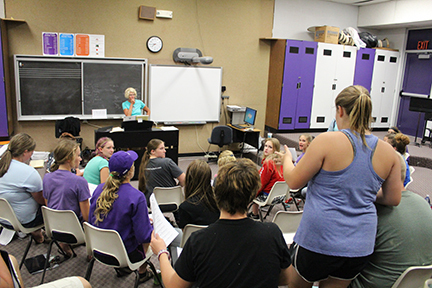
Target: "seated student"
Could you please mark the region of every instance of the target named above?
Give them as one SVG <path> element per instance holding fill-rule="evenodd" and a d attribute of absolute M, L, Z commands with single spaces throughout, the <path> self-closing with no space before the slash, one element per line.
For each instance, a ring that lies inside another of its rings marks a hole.
<path fill-rule="evenodd" d="M 254 221 L 247 217 L 247 207 L 254 197 L 260 186 L 260 177 L 255 165 L 250 159 L 239 159 L 238 161 L 228 163 L 221 168 L 218 175 L 219 179 L 215 188 L 215 197 L 217 205 L 221 211 L 220 219 L 206 228 L 191 234 L 173 270 L 164 241 L 156 234 L 152 234 L 151 248 L 160 261 L 163 282 L 165 287 L 207 287 L 227 288 L 234 287 L 263 287 L 270 288 L 285 285 L 288 281 L 287 270 L 291 263 L 287 245 L 279 228 L 273 223 L 265 223 Z"/>
<path fill-rule="evenodd" d="M 402 196 L 400 204 L 394 207 L 376 204 L 378 218 L 377 231 L 374 251 L 369 262 L 359 275 L 351 283 L 351 288 L 374 288 L 391 287 L 401 274 L 410 266 L 423 266 L 432 264 L 432 251 L 430 244 L 432 237 L 432 211 L 428 203 L 421 196 L 409 191 L 402 191 Z M 403 189 L 403 182 L 405 174 L 405 160 L 400 156 L 401 168 L 402 171 L 400 185 Z"/>
<path fill-rule="evenodd" d="M 155 187 L 173 187 L 177 185 L 176 178 L 178 181 L 180 186 L 184 187 L 185 181 L 185 173 L 177 166 L 173 160 L 165 157 L 166 152 L 163 140 L 153 139 L 148 142 L 145 153 L 144 153 L 139 170 L 139 182 L 138 189 L 146 195 L 147 202 L 149 205 L 149 199 Z"/>
<path fill-rule="evenodd" d="M 150 110 L 142 101 L 138 99 L 139 100 L 136 99 L 137 93 L 135 89 L 131 87 L 125 90 L 125 94 L 124 95 L 127 100 L 128 98 L 128 100 L 122 103 L 122 108 L 126 116 L 133 116 L 142 115 L 142 110 L 145 111 L 150 117 Z"/>
<path fill-rule="evenodd" d="M 1 254 L 0 261 L 0 288 L 13 288 L 18 287 L 25 288 L 20 271 L 18 262 L 14 256 L 10 255 L 5 251 L 0 250 Z M 33 287 L 36 288 L 91 288 L 90 282 L 81 277 L 73 276 L 64 278 L 40 285 Z"/>
<path fill-rule="evenodd" d="M 401 133 L 393 134 L 395 133 L 389 133 L 384 137 L 384 141 L 388 142 L 392 147 L 404 157 L 405 161 L 406 170 L 406 174 L 404 182 L 404 186 L 406 186 L 410 180 L 410 176 L 411 177 L 408 163 L 407 159 L 403 156 L 406 155 L 406 148 L 410 142 L 410 141 L 409 137 Z"/>
<path fill-rule="evenodd" d="M 280 152 L 280 143 L 278 139 L 274 138 L 267 138 L 265 142 L 263 154 L 265 155 L 262 161 L 262 166 L 259 172 L 261 179 L 261 189 L 257 193 L 256 197 L 260 197 L 264 200 L 266 199 L 274 184 L 279 181 L 284 181 L 283 174 L 283 167 L 281 164 L 281 157 L 274 152 Z M 252 208 L 252 212 L 248 215 L 254 219 L 259 219 L 258 211 L 259 209 L 257 204 L 253 203 Z"/>
<path fill-rule="evenodd" d="M 50 173 L 50 168 L 54 162 L 54 156 L 53 152 L 51 152 L 48 157 L 48 160 L 46 164 L 46 172 L 49 173 Z M 76 138 L 71 134 L 67 132 L 63 132 L 60 136 L 59 139 L 60 141 L 64 139 L 68 139 L 74 141 L 76 141 Z M 79 176 L 83 176 L 83 171 L 77 168 L 78 169 L 72 169 L 71 172 Z"/>
<path fill-rule="evenodd" d="M 143 194 L 129 183 L 135 173 L 134 162 L 138 157 L 135 151 L 130 150 L 128 151 L 119 151 L 113 154 L 109 162 L 110 174 L 105 184 L 101 184 L 97 187 L 92 196 L 91 201 L 89 217 L 89 223 L 100 228 L 116 230 L 120 235 L 123 241 L 131 262 L 138 262 L 145 258 L 145 254 L 149 245 L 153 229 L 149 219 L 146 200 Z M 139 281 L 142 283 L 152 278 L 153 274 L 147 270 L 147 264 L 143 264 L 139 269 Z M 116 269 L 118 277 L 126 275 L 126 273 L 131 273 L 130 269 Z"/>
<path fill-rule="evenodd" d="M 236 157 L 235 157 L 233 152 L 229 150 L 223 150 L 219 155 L 217 163 L 218 165 L 218 169 L 227 163 L 231 162 L 236 161 Z M 217 173 L 214 177 L 213 183 L 212 187 L 216 185 L 217 175 Z"/>
<path fill-rule="evenodd" d="M 211 170 L 209 166 L 205 161 L 199 160 L 194 160 L 187 168 L 185 183 L 185 201 L 179 206 L 179 219 L 180 217 L 179 227 L 183 229 L 187 224 L 208 225 L 215 222 L 219 218 L 220 214 L 219 209 L 218 209 L 214 198 L 213 189 L 210 184 L 211 176 Z"/>
<path fill-rule="evenodd" d="M 307 149 L 311 143 L 313 139 L 313 137 L 309 134 L 302 134 L 299 138 L 299 149 L 303 152 L 298 157 L 294 164 L 295 166 L 299 162 L 306 152 Z"/>
<path fill-rule="evenodd" d="M 179 220 L 178 225 L 180 228 L 175 228 L 179 234 L 171 244 L 172 248 L 171 251 L 174 264 L 178 257 L 176 247 L 180 247 L 181 240 L 183 235 L 182 230 L 187 224 L 208 225 L 218 220 L 220 213 L 215 201 L 213 191 L 211 184 L 211 170 L 209 166 L 205 161 L 199 160 L 195 160 L 190 163 L 187 169 L 185 183 L 185 201 L 180 206 L 178 216 Z"/>
<path fill-rule="evenodd" d="M 87 182 L 95 185 L 99 185 L 100 183 L 104 183 L 108 177 L 109 173 L 108 165 L 108 161 L 114 152 L 114 143 L 112 139 L 108 137 L 102 137 L 97 141 L 96 145 L 95 150 L 92 154 L 92 158 L 87 164 L 85 168 L 83 176 L 87 181 Z"/>
<path fill-rule="evenodd" d="M 89 198 L 91 197 L 87 181 L 83 178 L 71 172 L 71 170 L 77 168 L 81 160 L 80 153 L 81 153 L 79 145 L 77 142 L 70 140 L 61 140 L 54 150 L 54 162 L 50 169 L 51 173 L 46 174 L 43 180 L 43 196 L 48 207 L 58 210 L 70 210 L 74 211 L 80 221 L 88 221 L 89 209 Z M 71 248 L 66 243 L 60 243 L 61 247 L 66 254 L 65 256 L 69 258 L 73 256 Z"/>
<path fill-rule="evenodd" d="M 38 172 L 32 167 L 28 165 L 36 145 L 35 141 L 28 135 L 24 133 L 20 133 L 12 137 L 7 150 L 2 156 L 0 160 L 0 198 L 6 199 L 12 207 L 18 219 L 24 226 L 28 228 L 37 226 L 43 223 L 43 219 L 41 209 L 41 205 L 45 204 L 42 193 L 42 180 Z M 31 233 L 37 243 L 44 243 L 44 237 L 41 230 L 37 230 Z M 9 222 L 0 220 L 4 225 Z"/>

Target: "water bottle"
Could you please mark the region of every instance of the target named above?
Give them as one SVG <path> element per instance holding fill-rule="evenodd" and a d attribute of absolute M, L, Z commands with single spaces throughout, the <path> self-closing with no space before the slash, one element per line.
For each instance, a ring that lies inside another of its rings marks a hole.
<path fill-rule="evenodd" d="M 272 133 L 270 132 L 268 132 L 267 135 L 268 138 L 272 138 Z"/>

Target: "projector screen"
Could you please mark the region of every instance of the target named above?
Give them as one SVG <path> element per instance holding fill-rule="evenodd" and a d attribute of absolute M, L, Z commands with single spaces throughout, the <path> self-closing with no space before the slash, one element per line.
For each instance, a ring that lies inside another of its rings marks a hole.
<path fill-rule="evenodd" d="M 149 65 L 149 90 L 148 105 L 151 111 L 150 120 L 157 122 L 163 122 L 167 124 L 203 124 L 206 122 L 219 122 L 220 116 L 221 99 L 222 71 L 222 67 L 202 67 L 155 65 Z"/>

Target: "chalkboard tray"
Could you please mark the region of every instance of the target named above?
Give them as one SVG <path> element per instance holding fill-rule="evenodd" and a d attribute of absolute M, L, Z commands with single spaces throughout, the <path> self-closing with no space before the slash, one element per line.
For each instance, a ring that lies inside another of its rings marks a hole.
<path fill-rule="evenodd" d="M 122 102 L 126 101 L 124 94 L 125 88 L 132 87 L 137 90 L 137 98 L 143 100 L 146 104 L 147 92 L 147 59 L 101 58 L 55 57 L 20 55 L 14 55 L 15 77 L 18 120 L 51 120 L 62 119 L 68 116 L 73 116 L 82 119 L 92 119 L 92 110 L 97 109 L 107 109 L 107 119 L 119 118 L 123 117 Z"/>

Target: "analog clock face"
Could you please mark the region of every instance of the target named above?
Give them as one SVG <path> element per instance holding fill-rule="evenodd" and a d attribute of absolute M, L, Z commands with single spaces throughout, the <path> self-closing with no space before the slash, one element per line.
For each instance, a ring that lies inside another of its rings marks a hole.
<path fill-rule="evenodd" d="M 147 43 L 147 47 L 150 52 L 156 53 L 160 51 L 161 51 L 162 47 L 163 47 L 163 43 L 161 39 L 157 36 L 152 36 L 148 38 Z"/>

